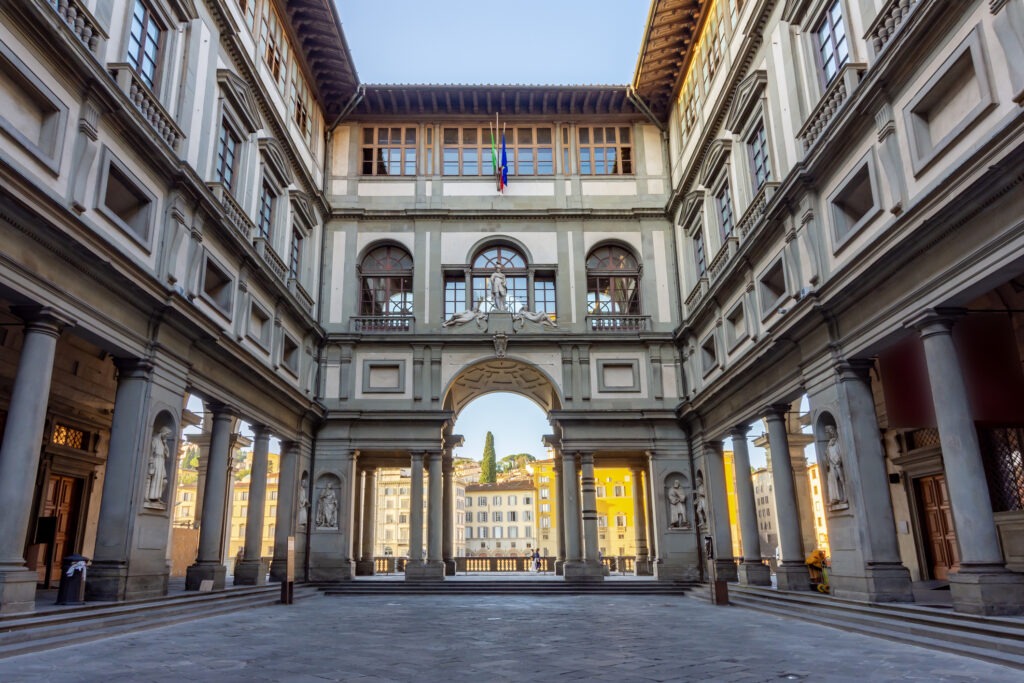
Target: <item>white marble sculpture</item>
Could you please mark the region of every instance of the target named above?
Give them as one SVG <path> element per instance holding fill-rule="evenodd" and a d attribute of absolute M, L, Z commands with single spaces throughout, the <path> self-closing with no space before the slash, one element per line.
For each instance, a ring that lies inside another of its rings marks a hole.
<path fill-rule="evenodd" d="M 841 503 L 846 501 L 845 478 L 843 459 L 836 426 L 828 425 L 825 429 L 825 433 L 828 438 L 826 449 L 828 462 L 827 485 L 830 503 Z"/>
<path fill-rule="evenodd" d="M 547 326 L 555 328 L 559 326 L 553 321 L 552 321 L 548 314 L 543 312 L 534 312 L 528 311 L 524 306 L 512 317 L 513 323 L 519 322 L 520 329 L 524 327 L 526 322 L 530 322 L 539 324 L 543 326 Z"/>
<path fill-rule="evenodd" d="M 321 492 L 318 499 L 316 522 L 318 528 L 337 528 L 337 514 L 338 504 L 333 484 L 328 483 Z"/>
<path fill-rule="evenodd" d="M 168 453 L 167 440 L 172 431 L 166 426 L 162 426 L 152 437 L 147 472 L 145 500 L 149 504 L 162 504 L 167 481 L 167 463 Z"/>
<path fill-rule="evenodd" d="M 669 506 L 669 526 L 672 528 L 682 528 L 688 525 L 687 513 L 685 504 L 687 496 L 678 479 L 676 479 L 668 491 L 667 497 Z"/>

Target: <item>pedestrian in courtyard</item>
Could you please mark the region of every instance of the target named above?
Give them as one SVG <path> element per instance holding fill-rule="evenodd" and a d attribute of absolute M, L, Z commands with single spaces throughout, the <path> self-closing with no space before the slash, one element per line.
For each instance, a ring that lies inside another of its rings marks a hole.
<path fill-rule="evenodd" d="M 534 549 L 532 556 L 532 572 L 540 572 L 540 554 L 538 549 Z"/>

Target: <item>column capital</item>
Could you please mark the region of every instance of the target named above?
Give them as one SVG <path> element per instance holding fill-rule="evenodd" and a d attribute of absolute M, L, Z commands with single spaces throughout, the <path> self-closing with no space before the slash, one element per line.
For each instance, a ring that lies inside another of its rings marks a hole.
<path fill-rule="evenodd" d="M 256 423 L 250 425 L 254 435 L 254 440 L 269 439 L 272 434 L 271 430 L 267 425 Z"/>
<path fill-rule="evenodd" d="M 966 315 L 966 309 L 958 308 L 935 308 L 920 311 L 904 320 L 904 327 L 913 328 L 919 331 L 923 338 L 935 334 L 949 334 L 958 319 Z"/>
<path fill-rule="evenodd" d="M 791 408 L 791 404 L 787 403 L 768 404 L 762 408 L 761 411 L 766 419 L 770 421 L 776 420 L 781 421 L 785 419 L 785 415 Z"/>
<path fill-rule="evenodd" d="M 30 306 L 14 306 L 10 308 L 11 313 L 23 320 L 27 330 L 42 332 L 55 336 L 59 336 L 64 327 L 73 325 L 74 321 L 67 315 L 49 306 Z"/>
<path fill-rule="evenodd" d="M 874 366 L 874 361 L 867 359 L 850 359 L 837 362 L 835 367 L 841 381 L 863 381 L 870 382 L 870 373 Z"/>
<path fill-rule="evenodd" d="M 151 375 L 155 368 L 155 364 L 148 359 L 130 357 L 128 358 L 114 358 L 113 362 L 118 372 L 118 380 L 123 378 L 148 379 Z"/>
<path fill-rule="evenodd" d="M 237 415 L 237 412 L 234 407 L 227 404 L 214 401 L 209 401 L 205 404 L 208 411 L 211 413 L 214 420 L 234 419 Z"/>
<path fill-rule="evenodd" d="M 746 437 L 750 430 L 751 429 L 749 425 L 738 425 L 731 428 L 729 433 L 732 439 L 746 440 Z"/>
<path fill-rule="evenodd" d="M 705 449 L 714 453 L 720 457 L 724 455 L 724 440 L 705 440 L 704 443 Z"/>

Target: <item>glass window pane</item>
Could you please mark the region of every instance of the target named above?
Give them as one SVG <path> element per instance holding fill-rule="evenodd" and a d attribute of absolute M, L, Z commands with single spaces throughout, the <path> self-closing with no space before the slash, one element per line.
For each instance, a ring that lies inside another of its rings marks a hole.
<path fill-rule="evenodd" d="M 475 128 L 467 128 L 463 130 L 463 144 L 477 144 L 478 140 L 478 130 Z"/>
<path fill-rule="evenodd" d="M 459 144 L 459 129 L 455 128 L 443 128 L 443 144 L 449 145 L 450 144 Z"/>
<path fill-rule="evenodd" d="M 538 128 L 536 132 L 537 134 L 537 144 L 552 144 L 552 128 Z"/>
<path fill-rule="evenodd" d="M 411 145 L 416 143 L 416 128 L 407 128 L 405 132 L 405 144 Z"/>
<path fill-rule="evenodd" d="M 529 128 L 517 128 L 517 144 L 533 144 L 533 130 Z"/>

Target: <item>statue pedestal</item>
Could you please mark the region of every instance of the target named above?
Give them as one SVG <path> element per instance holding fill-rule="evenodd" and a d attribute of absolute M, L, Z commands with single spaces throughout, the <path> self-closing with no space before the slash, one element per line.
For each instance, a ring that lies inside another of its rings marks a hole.
<path fill-rule="evenodd" d="M 567 582 L 600 582 L 604 580 L 604 568 L 602 564 L 594 562 L 566 562 L 564 566 L 564 577 Z"/>
<path fill-rule="evenodd" d="M 797 561 L 783 561 L 778 567 L 776 573 L 778 590 L 797 591 L 810 591 L 810 578 L 808 568 L 804 563 Z"/>
<path fill-rule="evenodd" d="M 413 562 L 411 561 L 406 564 L 405 571 L 405 579 L 408 581 L 443 581 L 445 574 L 445 567 L 443 561 L 426 562 Z"/>
<path fill-rule="evenodd" d="M 267 581 L 268 565 L 263 559 L 249 560 L 244 559 L 236 564 L 234 574 L 234 585 L 265 585 Z"/>
<path fill-rule="evenodd" d="M 355 562 L 355 576 L 373 576 L 375 573 L 375 559 L 360 559 Z"/>
<path fill-rule="evenodd" d="M 771 585 L 771 575 L 769 567 L 759 562 L 742 562 L 737 569 L 737 577 L 740 584 L 744 585 L 767 586 Z"/>
<path fill-rule="evenodd" d="M 223 564 L 212 562 L 201 563 L 197 563 L 187 568 L 186 575 L 186 590 L 199 590 L 203 580 L 213 580 L 213 590 L 222 590 L 225 588 L 226 568 Z"/>

